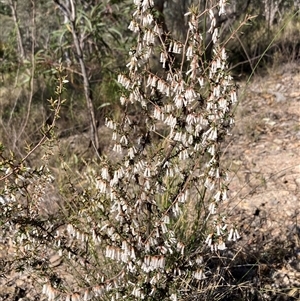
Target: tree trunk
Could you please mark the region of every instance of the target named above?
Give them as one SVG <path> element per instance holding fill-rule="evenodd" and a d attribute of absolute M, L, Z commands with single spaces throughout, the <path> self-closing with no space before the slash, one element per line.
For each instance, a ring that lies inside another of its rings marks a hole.
<path fill-rule="evenodd" d="M 20 30 L 18 17 L 17 14 L 16 5 L 17 7 L 17 2 L 13 0 L 9 0 L 9 5 L 12 12 L 12 14 L 15 25 L 17 37 L 18 51 L 19 51 L 20 61 L 22 61 L 25 57 L 25 53 L 23 45 L 22 38 Z"/>

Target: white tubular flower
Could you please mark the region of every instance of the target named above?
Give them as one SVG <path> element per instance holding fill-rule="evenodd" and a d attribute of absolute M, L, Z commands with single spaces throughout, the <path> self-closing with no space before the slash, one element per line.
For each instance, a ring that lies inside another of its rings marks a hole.
<path fill-rule="evenodd" d="M 194 79 L 196 79 L 197 73 L 198 67 L 199 69 L 199 65 L 198 63 L 199 59 L 197 55 L 194 55 L 192 61 L 190 65 L 191 68 L 186 72 L 186 76 L 187 75 L 191 74 L 191 78 Z M 198 80 L 199 82 L 199 79 Z"/>
<path fill-rule="evenodd" d="M 226 12 L 225 8 L 226 2 L 226 0 L 220 0 L 219 3 L 219 7 L 220 7 L 219 11 L 219 15 L 225 14 Z"/>
<path fill-rule="evenodd" d="M 155 37 L 152 31 L 153 30 L 146 30 L 143 39 L 146 43 L 146 45 L 150 45 L 154 44 L 154 41 Z"/>
<path fill-rule="evenodd" d="M 129 99 L 131 103 L 137 102 L 141 102 L 141 103 L 143 102 L 143 98 L 138 88 L 137 88 L 133 90 L 131 94 L 130 92 Z"/>
<path fill-rule="evenodd" d="M 213 144 L 208 148 L 208 152 L 213 156 L 214 156 L 216 151 L 215 148 L 215 144 Z"/>
<path fill-rule="evenodd" d="M 131 294 L 136 297 L 139 298 L 144 299 L 144 294 L 142 293 L 140 288 L 134 288 Z"/>
<path fill-rule="evenodd" d="M 220 225 L 217 225 L 216 228 L 216 232 L 217 236 L 220 236 L 222 234 L 222 230 Z"/>
<path fill-rule="evenodd" d="M 144 183 L 144 187 L 146 191 L 149 191 L 151 187 L 150 184 L 149 180 L 147 179 Z"/>
<path fill-rule="evenodd" d="M 124 145 L 127 145 L 128 144 L 128 140 L 126 136 L 124 135 L 123 135 L 120 140 L 120 143 Z"/>
<path fill-rule="evenodd" d="M 216 44 L 219 36 L 218 37 L 219 30 L 218 32 L 218 28 L 214 28 L 212 38 L 213 43 Z"/>
<path fill-rule="evenodd" d="M 214 199 L 217 203 L 218 202 L 221 201 L 222 197 L 222 193 L 219 189 L 218 192 L 215 194 Z"/>
<path fill-rule="evenodd" d="M 117 153 L 122 154 L 122 146 L 119 144 L 115 144 L 113 148 L 113 151 Z"/>
<path fill-rule="evenodd" d="M 222 48 L 221 53 L 221 58 L 224 62 L 225 61 L 227 60 L 227 56 L 225 48 Z"/>
<path fill-rule="evenodd" d="M 168 56 L 165 52 L 161 52 L 160 57 L 160 61 L 162 64 L 162 66 L 164 69 L 167 61 Z"/>
<path fill-rule="evenodd" d="M 203 77 L 199 77 L 198 80 L 200 87 L 203 87 L 204 85 L 204 78 Z"/>
<path fill-rule="evenodd" d="M 165 223 L 162 223 L 161 225 L 162 233 L 164 234 L 168 232 L 168 230 Z"/>
<path fill-rule="evenodd" d="M 83 300 L 86 301 L 90 300 L 92 297 L 92 293 L 87 289 L 84 294 Z"/>
<path fill-rule="evenodd" d="M 196 15 L 194 14 L 193 13 L 189 23 L 188 24 L 190 29 L 192 33 L 195 33 L 197 31 L 198 27 L 198 19 Z"/>
<path fill-rule="evenodd" d="M 134 56 L 133 56 L 130 61 L 126 66 L 130 71 L 137 71 L 138 63 L 137 58 Z"/>
<path fill-rule="evenodd" d="M 174 88 L 174 92 L 176 93 L 180 93 L 184 92 L 184 81 L 180 80 L 178 83 L 177 81 Z"/>
<path fill-rule="evenodd" d="M 190 102 L 194 101 L 197 96 L 197 95 L 193 88 L 190 87 L 186 89 L 185 94 L 185 99 L 189 102 Z"/>
<path fill-rule="evenodd" d="M 218 250 L 223 250 L 227 249 L 227 248 L 223 240 L 220 239 L 218 243 L 218 248 L 217 246 Z"/>
<path fill-rule="evenodd" d="M 153 114 L 153 116 L 155 119 L 163 121 L 164 119 L 164 115 L 159 107 L 155 106 Z"/>
<path fill-rule="evenodd" d="M 190 32 L 194 32 L 195 29 L 192 23 L 192 22 L 189 21 L 188 23 L 189 29 L 192 31 Z"/>
<path fill-rule="evenodd" d="M 196 123 L 197 122 L 196 117 L 192 114 L 188 114 L 186 118 L 186 121 L 188 125 L 192 125 Z"/>
<path fill-rule="evenodd" d="M 117 133 L 114 131 L 112 135 L 112 140 L 115 141 L 117 140 Z"/>
<path fill-rule="evenodd" d="M 130 252 L 130 258 L 134 260 L 136 259 L 136 255 L 133 247 L 131 247 Z"/>
<path fill-rule="evenodd" d="M 178 198 L 178 202 L 183 203 L 185 203 L 187 199 L 188 195 L 188 190 L 184 191 L 186 192 L 181 193 L 181 194 Z"/>
<path fill-rule="evenodd" d="M 192 59 L 193 57 L 193 48 L 191 44 L 187 49 L 186 54 L 187 59 L 188 61 Z"/>
<path fill-rule="evenodd" d="M 150 73 L 147 80 L 147 84 L 146 87 L 147 87 L 151 86 L 152 80 L 153 78 L 151 74 Z"/>
<path fill-rule="evenodd" d="M 103 167 L 101 171 L 101 175 L 102 179 L 106 180 L 110 180 L 109 171 L 108 173 L 108 168 L 107 167 Z"/>
<path fill-rule="evenodd" d="M 202 268 L 200 269 L 199 269 L 195 272 L 194 273 L 194 278 L 197 280 L 201 280 L 206 278 L 205 274 L 204 273 Z"/>
<path fill-rule="evenodd" d="M 171 115 L 170 115 L 165 119 L 164 123 L 171 127 L 172 128 L 174 128 L 176 125 L 177 121 L 176 117 L 174 117 Z"/>
<path fill-rule="evenodd" d="M 240 236 L 236 228 L 234 231 L 234 237 L 236 240 L 240 239 Z"/>
<path fill-rule="evenodd" d="M 225 98 L 221 98 L 220 100 L 219 98 L 219 105 L 221 110 L 223 110 L 224 114 L 227 108 L 227 100 Z"/>
<path fill-rule="evenodd" d="M 205 242 L 208 246 L 209 248 L 212 244 L 212 238 L 213 234 L 209 234 L 205 241 Z"/>
<path fill-rule="evenodd" d="M 209 16 L 212 21 L 215 17 L 214 18 L 214 13 L 212 9 L 209 9 Z"/>
<path fill-rule="evenodd" d="M 174 42 L 173 47 L 173 48 L 172 52 L 176 54 L 180 54 L 181 53 L 182 45 L 180 43 Z"/>
<path fill-rule="evenodd" d="M 48 300 L 54 300 L 56 297 L 55 291 L 50 284 L 44 284 L 43 288 L 43 292 L 42 290 L 43 294 L 45 294 L 48 298 Z"/>
<path fill-rule="evenodd" d="M 209 33 L 213 33 L 214 30 L 216 25 L 216 19 L 212 10 L 210 8 L 209 12 L 209 16 L 211 20 L 211 24 L 209 29 L 208 31 Z"/>
<path fill-rule="evenodd" d="M 137 4 L 138 6 L 141 5 L 142 7 L 143 12 L 150 8 L 154 6 L 154 1 L 152 0 L 144 0 L 140 1 L 136 0 L 134 1 L 139 3 Z"/>
<path fill-rule="evenodd" d="M 217 139 L 217 129 L 215 126 L 210 132 L 209 137 L 208 135 L 208 140 L 216 141 Z"/>
<path fill-rule="evenodd" d="M 203 138 L 206 138 L 207 136 L 207 139 L 213 141 L 217 140 L 218 136 L 217 132 L 217 128 L 215 127 L 211 127 L 203 134 Z"/>
<path fill-rule="evenodd" d="M 237 98 L 236 91 L 234 90 L 230 92 L 231 100 L 231 101 L 234 105 L 237 101 Z"/>
<path fill-rule="evenodd" d="M 151 177 L 151 169 L 148 167 L 146 167 L 144 173 L 144 177 L 149 177 L 147 178 Z"/>
<path fill-rule="evenodd" d="M 98 190 L 99 188 L 100 193 L 106 193 L 107 191 L 107 184 L 104 182 L 99 180 L 97 183 L 96 187 L 97 187 Z"/>
<path fill-rule="evenodd" d="M 173 168 L 167 168 L 166 172 L 166 176 L 171 177 L 173 177 L 174 176 L 174 172 Z"/>
<path fill-rule="evenodd" d="M 225 200 L 227 200 L 227 189 L 225 188 L 223 188 L 222 193 L 222 198 L 223 202 Z"/>
<path fill-rule="evenodd" d="M 155 89 L 156 85 L 157 81 L 158 81 L 158 77 L 154 76 L 154 78 L 153 76 L 150 84 L 152 88 L 153 86 Z"/>
<path fill-rule="evenodd" d="M 234 229 L 232 228 L 229 233 L 228 237 L 228 241 L 235 241 L 239 239 L 240 237 L 239 233 L 238 233 L 237 229 Z"/>
<path fill-rule="evenodd" d="M 185 160 L 189 158 L 188 152 L 185 148 L 184 150 L 180 152 L 179 157 L 180 160 Z"/>
<path fill-rule="evenodd" d="M 138 32 L 139 31 L 139 27 L 136 21 L 132 20 L 129 25 L 128 28 L 130 30 L 134 32 Z"/>
<path fill-rule="evenodd" d="M 212 215 L 216 214 L 216 208 L 215 203 L 211 203 L 208 208 L 208 209 L 211 215 L 212 213 Z"/>
<path fill-rule="evenodd" d="M 121 95 L 120 100 L 121 105 L 123 105 L 127 102 L 127 98 L 123 96 L 122 97 Z"/>
<path fill-rule="evenodd" d="M 119 74 L 118 77 L 118 82 L 127 89 L 130 87 L 130 80 L 123 75 L 121 74 Z"/>
<path fill-rule="evenodd" d="M 145 47 L 143 52 L 142 55 L 142 59 L 146 61 L 147 60 L 151 57 L 152 53 L 152 47 L 148 46 L 149 47 Z M 154 39 L 154 34 L 153 37 Z"/>
<path fill-rule="evenodd" d="M 142 25 L 145 26 L 151 25 L 151 24 L 153 21 L 153 15 L 148 13 L 144 15 L 143 14 L 142 21 Z"/>
<path fill-rule="evenodd" d="M 211 190 L 213 189 L 215 184 L 214 182 L 211 178 L 207 177 L 206 178 L 204 185 L 207 189 Z"/>
<path fill-rule="evenodd" d="M 174 98 L 174 102 L 176 107 L 179 109 L 183 107 L 184 102 L 184 98 L 180 93 L 179 95 L 177 94 Z"/>
<path fill-rule="evenodd" d="M 211 63 L 211 67 L 209 73 L 209 78 L 213 78 L 214 75 L 217 71 L 217 61 L 215 60 Z"/>
<path fill-rule="evenodd" d="M 219 96 L 220 98 L 220 85 L 218 85 L 214 87 L 213 91 L 213 95 L 218 98 Z"/>
<path fill-rule="evenodd" d="M 160 79 L 159 78 L 157 85 L 158 92 L 159 90 L 161 93 L 167 95 L 165 96 L 169 96 L 170 91 L 169 86 L 167 83 Z"/>
<path fill-rule="evenodd" d="M 136 148 L 134 146 L 130 148 L 129 147 L 128 154 L 129 158 L 132 159 L 136 156 L 135 155 L 137 152 Z"/>
<path fill-rule="evenodd" d="M 182 134 L 181 132 L 176 132 L 174 137 L 173 140 L 175 141 L 179 141 L 180 143 Z"/>

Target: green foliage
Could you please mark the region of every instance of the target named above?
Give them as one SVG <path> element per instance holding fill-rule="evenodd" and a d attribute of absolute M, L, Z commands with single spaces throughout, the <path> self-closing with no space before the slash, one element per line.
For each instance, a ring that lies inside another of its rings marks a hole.
<path fill-rule="evenodd" d="M 2 2 L 0 2 L 0 15 L 11 16 L 11 10 L 9 6 L 9 5 L 6 4 Z"/>

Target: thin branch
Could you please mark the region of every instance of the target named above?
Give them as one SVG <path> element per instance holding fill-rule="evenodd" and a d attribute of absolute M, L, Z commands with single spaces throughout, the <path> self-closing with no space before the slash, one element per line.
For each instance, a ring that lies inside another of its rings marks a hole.
<path fill-rule="evenodd" d="M 18 17 L 17 12 L 17 1 L 13 2 L 12 0 L 9 0 L 9 5 L 12 12 L 13 20 L 14 20 L 17 37 L 18 49 L 21 62 L 25 57 L 25 51 L 23 46 L 22 37 L 20 30 Z"/>
<path fill-rule="evenodd" d="M 18 135 L 17 140 L 18 141 L 24 132 L 29 120 L 31 110 L 32 98 L 33 100 L 34 86 L 35 66 L 35 48 L 36 28 L 35 19 L 36 15 L 35 6 L 35 0 L 31 0 L 32 8 L 32 30 L 31 37 L 32 41 L 31 54 L 31 64 L 30 85 L 30 92 L 28 101 L 27 112 L 26 116 L 21 129 Z"/>

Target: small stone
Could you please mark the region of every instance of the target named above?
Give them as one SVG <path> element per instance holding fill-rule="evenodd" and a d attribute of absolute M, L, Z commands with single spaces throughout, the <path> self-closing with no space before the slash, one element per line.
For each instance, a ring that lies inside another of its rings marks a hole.
<path fill-rule="evenodd" d="M 273 140 L 274 143 L 279 144 L 283 144 L 283 140 L 276 138 Z"/>

